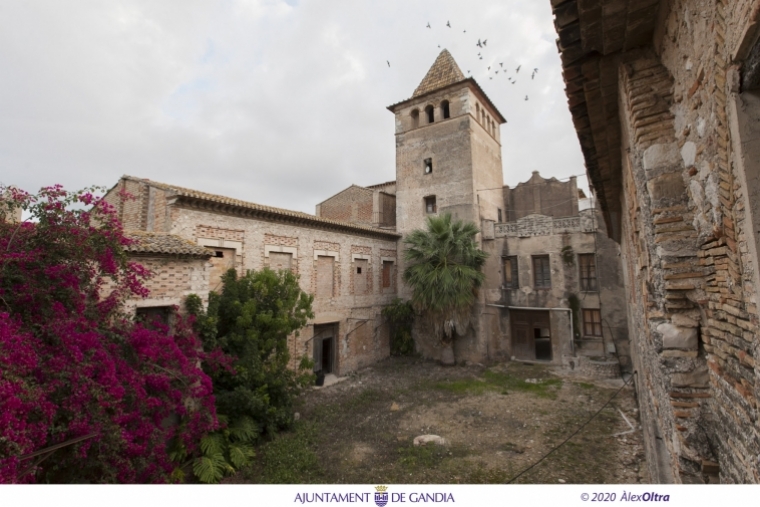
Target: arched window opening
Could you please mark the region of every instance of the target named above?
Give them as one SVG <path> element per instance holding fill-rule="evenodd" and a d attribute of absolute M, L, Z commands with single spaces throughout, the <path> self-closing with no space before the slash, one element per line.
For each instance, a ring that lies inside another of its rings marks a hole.
<path fill-rule="evenodd" d="M 434 109 L 432 105 L 428 105 L 425 109 L 425 110 L 427 117 L 428 123 L 433 123 L 434 121 Z"/>
<path fill-rule="evenodd" d="M 415 108 L 411 113 L 412 124 L 412 128 L 417 128 L 419 125 L 419 111 Z"/>
<path fill-rule="evenodd" d="M 485 117 L 486 119 L 485 111 L 481 109 L 481 116 L 480 120 L 481 124 L 485 125 Z"/>
<path fill-rule="evenodd" d="M 449 103 L 446 99 L 441 104 L 442 115 L 444 119 L 446 119 L 450 118 L 450 114 Z"/>
<path fill-rule="evenodd" d="M 476 103 L 476 112 L 475 116 L 476 120 L 479 120 L 480 116 L 480 108 L 478 103 Z"/>

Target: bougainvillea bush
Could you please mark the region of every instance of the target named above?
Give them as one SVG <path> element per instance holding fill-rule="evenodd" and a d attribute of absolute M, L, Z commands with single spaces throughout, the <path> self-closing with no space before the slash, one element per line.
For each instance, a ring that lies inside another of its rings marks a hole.
<path fill-rule="evenodd" d="M 35 196 L 12 188 L 0 188 L 0 483 L 133 483 L 176 481 L 178 465 L 169 456 L 192 455 L 204 435 L 218 428 L 210 378 L 200 368 L 203 352 L 189 321 L 178 317 L 171 327 L 137 323 L 122 312 L 124 298 L 148 295 L 143 283 L 149 272 L 128 260 L 123 247 L 129 243 L 112 207 L 91 190 L 72 193 L 56 186 L 44 188 Z M 10 219 L 18 206 L 25 209 L 30 218 L 18 224 Z M 27 458 L 30 454 L 59 446 L 53 453 Z M 90 438 L 69 445 L 81 436 Z"/>

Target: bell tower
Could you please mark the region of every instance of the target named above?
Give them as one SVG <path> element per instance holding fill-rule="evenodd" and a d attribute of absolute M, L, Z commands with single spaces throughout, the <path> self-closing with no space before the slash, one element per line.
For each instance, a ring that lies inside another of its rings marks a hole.
<path fill-rule="evenodd" d="M 395 116 L 396 160 L 396 230 L 403 235 L 424 227 L 427 215 L 449 213 L 454 218 L 474 222 L 480 229 L 484 221 L 500 221 L 504 208 L 500 132 L 500 125 L 506 121 L 474 79 L 465 77 L 450 53 L 444 48 L 410 98 L 387 107 Z M 475 335 L 471 348 L 457 357 L 462 359 L 484 357 L 487 344 Z M 486 275 L 498 287 L 499 255 L 493 253 L 487 262 Z M 403 297 L 410 297 L 410 291 L 404 287 L 401 292 Z M 480 235 L 481 248 L 487 251 L 492 245 L 485 245 Z M 480 334 L 480 325 L 476 323 L 476 335 Z M 402 258 L 400 268 L 405 266 Z M 480 305 L 484 304 L 482 293 Z"/>

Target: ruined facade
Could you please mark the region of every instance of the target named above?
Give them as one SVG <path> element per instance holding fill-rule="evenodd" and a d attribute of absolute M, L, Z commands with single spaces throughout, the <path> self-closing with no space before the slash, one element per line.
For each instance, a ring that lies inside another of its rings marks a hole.
<path fill-rule="evenodd" d="M 197 292 L 203 297 L 220 287 L 222 274 L 229 269 L 287 269 L 300 276 L 301 289 L 315 295 L 313 323 L 290 343 L 293 361 L 305 354 L 315 360 L 317 370 L 342 374 L 389 356 L 388 327 L 379 314 L 395 297 L 409 298 L 411 290 L 402 284 L 404 235 L 425 227 L 428 216 L 445 213 L 481 226 L 477 245 L 489 254 L 484 270 L 487 278 L 472 309 L 471 328 L 458 331 L 451 351 L 456 362 L 515 358 L 584 367 L 583 358 L 612 359 L 613 371 L 629 367 L 618 245 L 607 238 L 594 205 L 579 208 L 579 194 L 574 179 L 564 183 L 534 174 L 531 180 L 512 189 L 504 186 L 499 127 L 505 120 L 474 79 L 465 77 L 450 54 L 443 50 L 410 98 L 388 108 L 396 117 L 396 180 L 366 187 L 351 186 L 316 205 L 315 215 L 274 208 L 125 175 L 107 195 L 126 229 L 143 236 L 179 238 L 211 252 L 201 268 L 177 261 L 174 269 L 208 285 Z M 424 357 L 445 360 L 440 338 L 419 322 L 414 332 L 417 349 Z M 176 294 L 157 297 L 142 307 L 175 304 Z M 163 276 L 173 268 L 155 259 L 150 266 Z M 177 293 L 187 293 L 187 278 L 178 278 Z M 158 292 L 165 289 L 160 277 Z"/>
<path fill-rule="evenodd" d="M 552 0 L 568 100 L 591 182 L 598 196 L 610 236 L 622 245 L 631 351 L 651 476 L 661 482 L 699 483 L 703 482 L 760 483 L 760 435 L 757 418 L 760 381 L 757 296 L 760 195 L 758 144 L 760 101 L 756 92 L 760 78 L 758 33 L 760 4 L 757 0 L 612 0 L 606 1 Z"/>
<path fill-rule="evenodd" d="M 619 246 L 607 236 L 593 199 L 580 199 L 575 177 L 564 183 L 553 178 L 546 180 L 535 171 L 530 179 L 512 189 L 505 187 L 505 216 L 511 218 L 502 223 L 484 224 L 484 238 L 493 240 L 501 254 L 502 264 L 501 297 L 493 306 L 503 308 L 502 327 L 510 339 L 503 342 L 510 357 L 527 360 L 542 360 L 590 370 L 589 374 L 610 376 L 619 375 L 619 369 L 631 371 Z"/>
<path fill-rule="evenodd" d="M 158 274 L 150 283 L 151 300 L 132 303 L 143 308 L 181 305 L 181 296 L 193 291 L 206 298 L 209 291 L 219 289 L 221 275 L 231 267 L 242 272 L 253 269 L 287 269 L 300 276 L 301 289 L 316 296 L 313 305 L 315 317 L 308 327 L 290 338 L 289 348 L 294 365 L 303 354 L 315 359 L 317 370 L 339 374 L 349 372 L 388 356 L 390 349 L 387 327 L 380 318 L 380 311 L 397 293 L 397 233 L 256 204 L 125 175 L 107 194 L 106 199 L 115 206 L 120 219 L 131 236 L 144 237 L 166 236 L 184 239 L 212 253 L 200 266 L 177 257 L 167 265 L 166 255 L 159 259 L 142 250 L 131 252 Z M 164 284 L 166 278 L 177 285 L 169 295 Z M 122 198 L 125 192 L 133 198 Z M 205 287 L 200 278 L 205 276 Z"/>

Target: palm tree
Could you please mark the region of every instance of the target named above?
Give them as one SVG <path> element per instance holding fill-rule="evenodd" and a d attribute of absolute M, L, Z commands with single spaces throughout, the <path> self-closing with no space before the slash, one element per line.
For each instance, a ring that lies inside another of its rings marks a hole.
<path fill-rule="evenodd" d="M 430 216 L 427 220 L 427 230 L 415 230 L 403 240 L 406 246 L 405 257 L 407 264 L 402 278 L 413 290 L 411 301 L 415 309 L 423 315 L 436 335 L 441 337 L 443 363 L 454 364 L 453 342 L 454 332 L 463 334 L 469 325 L 471 310 L 479 288 L 485 278 L 482 268 L 488 254 L 476 247 L 475 238 L 479 231 L 474 222 L 452 221 L 450 213 L 439 216 Z"/>

